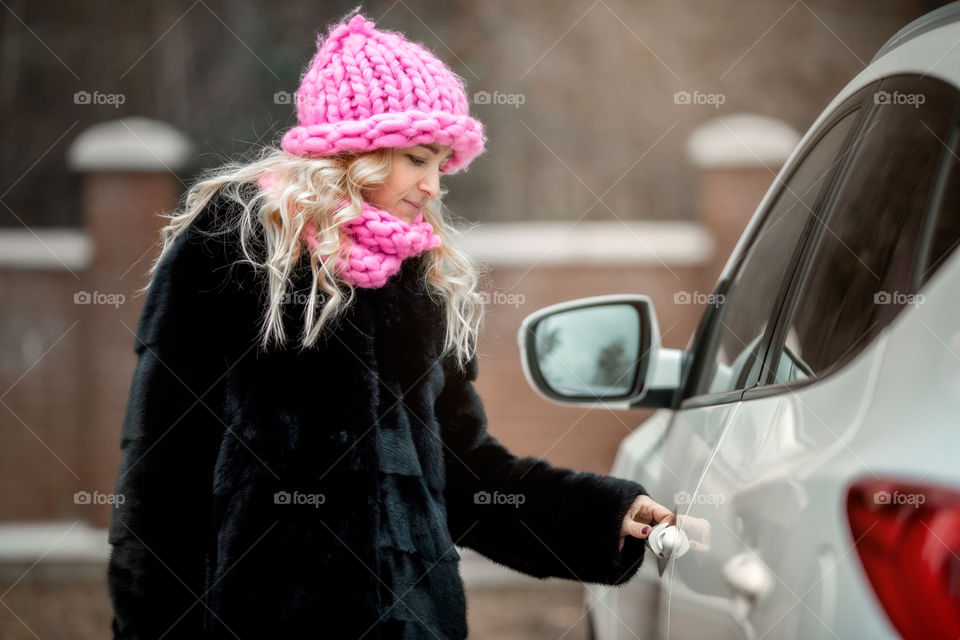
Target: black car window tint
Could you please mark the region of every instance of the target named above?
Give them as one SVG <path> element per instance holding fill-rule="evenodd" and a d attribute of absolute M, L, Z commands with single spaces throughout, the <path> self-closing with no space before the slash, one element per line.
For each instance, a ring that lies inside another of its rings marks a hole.
<path fill-rule="evenodd" d="M 960 244 L 960 120 L 955 114 L 949 139 L 944 141 L 945 147 L 949 149 L 946 168 L 942 177 L 943 189 L 938 195 L 937 211 L 929 241 L 929 249 L 923 257 L 922 266 L 919 276 L 919 283 L 922 287 L 947 260 Z"/>
<path fill-rule="evenodd" d="M 822 377 L 859 354 L 903 308 L 923 301 L 913 290 L 912 283 L 924 216 L 928 208 L 935 175 L 947 150 L 942 142 L 947 132 L 954 103 L 954 91 L 937 80 L 899 79 L 882 83 L 874 98 L 875 107 L 851 152 L 851 161 L 810 236 L 811 247 L 795 300 L 791 304 L 792 316 L 777 362 L 773 383 Z"/>
<path fill-rule="evenodd" d="M 695 395 L 715 394 L 744 388 L 752 369 L 762 360 L 765 353 L 764 334 L 771 317 L 779 303 L 781 293 L 793 271 L 811 213 L 817 204 L 822 190 L 838 163 L 844 141 L 859 112 L 854 109 L 822 135 L 780 190 L 725 297 L 715 301 L 720 307 L 714 318 L 715 328 L 709 347 L 702 360 L 707 364 L 696 384 Z"/>

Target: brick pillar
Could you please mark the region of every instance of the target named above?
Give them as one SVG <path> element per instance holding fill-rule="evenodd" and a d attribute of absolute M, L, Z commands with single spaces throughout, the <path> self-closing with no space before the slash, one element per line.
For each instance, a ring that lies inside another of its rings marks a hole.
<path fill-rule="evenodd" d="M 753 114 L 733 114 L 710 120 L 692 132 L 687 144 L 687 154 L 693 164 L 700 169 L 698 207 L 700 218 L 714 240 L 716 249 L 713 259 L 704 271 L 701 291 L 708 292 L 712 290 L 720 273 L 752 215 L 782 166 L 801 138 L 791 126 L 780 120 Z"/>
<path fill-rule="evenodd" d="M 120 457 L 119 437 L 135 360 L 133 349 L 134 336 L 144 297 L 135 293 L 148 282 L 147 271 L 159 253 L 159 231 L 165 221 L 156 214 L 176 209 L 182 185 L 175 172 L 184 168 L 191 156 L 191 144 L 183 134 L 166 124 L 138 116 L 99 123 L 79 134 L 67 152 L 69 168 L 83 174 L 82 216 L 92 248 L 92 261 L 74 298 L 82 340 L 81 374 L 85 383 L 81 412 L 80 465 L 77 491 L 112 493 Z M 75 504 L 75 517 L 103 526 L 109 521 L 109 505 Z"/>

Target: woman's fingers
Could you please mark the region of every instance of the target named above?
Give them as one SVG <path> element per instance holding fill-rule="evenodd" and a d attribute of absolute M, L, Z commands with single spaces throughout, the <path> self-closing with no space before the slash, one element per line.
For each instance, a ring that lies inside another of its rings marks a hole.
<path fill-rule="evenodd" d="M 676 518 L 673 512 L 663 506 L 658 504 L 658 509 L 655 515 L 655 520 L 658 525 L 663 522 L 667 522 L 671 524 L 676 524 Z"/>
<path fill-rule="evenodd" d="M 632 527 L 632 536 L 642 539 L 646 538 L 649 534 L 651 530 L 650 525 L 634 521 L 631 525 Z"/>
<path fill-rule="evenodd" d="M 674 515 L 670 510 L 656 502 L 648 496 L 644 495 L 637 498 L 635 505 L 639 507 L 638 512 L 634 519 L 653 524 L 658 524 L 665 521 L 673 523 L 674 519 Z"/>
<path fill-rule="evenodd" d="M 631 536 L 642 539 L 648 536 L 652 528 L 648 523 L 638 522 L 629 512 L 622 522 L 621 533 L 621 549 L 624 536 Z"/>

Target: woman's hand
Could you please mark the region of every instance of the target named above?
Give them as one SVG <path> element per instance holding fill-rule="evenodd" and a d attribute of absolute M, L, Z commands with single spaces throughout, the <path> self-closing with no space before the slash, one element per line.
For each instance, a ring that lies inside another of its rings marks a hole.
<path fill-rule="evenodd" d="M 626 536 L 630 535 L 637 538 L 644 539 L 648 536 L 653 526 L 664 521 L 675 523 L 675 516 L 670 510 L 654 501 L 647 495 L 639 495 L 629 508 L 622 522 L 619 544 L 619 549 L 622 550 Z"/>

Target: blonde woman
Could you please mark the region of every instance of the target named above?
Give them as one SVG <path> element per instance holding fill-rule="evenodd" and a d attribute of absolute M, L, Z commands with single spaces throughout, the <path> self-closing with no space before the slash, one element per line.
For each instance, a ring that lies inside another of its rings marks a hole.
<path fill-rule="evenodd" d="M 484 148 L 483 126 L 470 116 L 462 82 L 428 50 L 355 14 L 331 28 L 304 74 L 297 96 L 298 125 L 284 134 L 280 149 L 267 148 L 255 162 L 222 166 L 188 189 L 183 209 L 163 230 L 164 247 L 152 274 L 135 344 L 138 360 L 122 435 L 123 457 L 116 488 L 126 499 L 112 514 L 109 578 L 115 638 L 466 638 L 466 606 L 455 545 L 473 548 L 497 562 L 527 574 L 617 585 L 638 571 L 650 526 L 673 517 L 634 482 L 551 466 L 541 459 L 515 457 L 487 432 L 483 406 L 471 383 L 477 378 L 476 339 L 482 318 L 475 264 L 461 251 L 441 212 L 441 174 L 463 170 Z"/>

